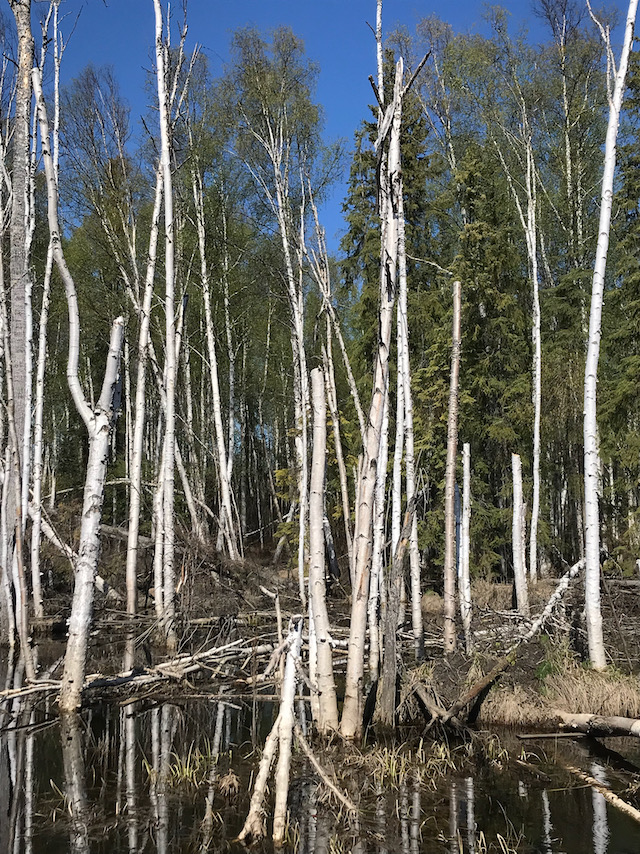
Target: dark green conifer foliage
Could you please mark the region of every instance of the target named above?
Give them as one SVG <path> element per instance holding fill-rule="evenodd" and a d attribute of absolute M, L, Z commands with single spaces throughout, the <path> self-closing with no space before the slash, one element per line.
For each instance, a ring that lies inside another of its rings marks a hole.
<path fill-rule="evenodd" d="M 637 545 L 640 539 L 637 529 L 638 483 L 640 476 L 640 399 L 638 395 L 638 382 L 640 375 L 640 60 L 637 50 L 631 54 L 628 73 L 628 88 L 624 103 L 623 143 L 618 150 L 619 188 L 616 198 L 617 212 L 613 230 L 613 242 L 616 265 L 610 277 L 603 315 L 603 342 L 601 363 L 599 424 L 601 432 L 601 454 L 604 466 L 610 467 L 605 474 L 603 500 L 608 511 L 608 546 L 618 549 L 619 562 L 631 569 L 635 561 Z"/>

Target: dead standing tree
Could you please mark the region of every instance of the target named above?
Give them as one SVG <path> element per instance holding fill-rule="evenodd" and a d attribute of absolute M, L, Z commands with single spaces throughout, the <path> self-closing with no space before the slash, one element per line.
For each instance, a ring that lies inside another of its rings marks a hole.
<path fill-rule="evenodd" d="M 445 545 L 444 568 L 444 651 L 446 656 L 456 650 L 456 626 L 455 622 L 456 602 L 455 590 L 456 586 L 455 488 L 458 427 L 458 394 L 461 339 L 461 282 L 455 281 L 453 285 L 453 321 L 451 367 L 447 434 L 447 455 L 445 481 Z"/>
<path fill-rule="evenodd" d="M 375 147 L 378 159 L 379 197 L 381 224 L 381 255 L 378 345 L 374 369 L 372 398 L 364 437 L 362 462 L 357 490 L 356 523 L 353 542 L 355 584 L 353 588 L 345 696 L 340 733 L 346 738 L 360 738 L 362 727 L 364 660 L 372 550 L 374 515 L 374 499 L 388 385 L 389 358 L 397 279 L 399 240 L 398 220 L 403 209 L 401 201 L 402 187 L 400 145 L 400 134 L 403 99 L 425 62 L 425 57 L 407 83 L 403 85 L 403 60 L 398 60 L 392 101 L 387 107 L 381 119 Z M 383 152 L 388 138 L 389 142 L 386 159 Z"/>
<path fill-rule="evenodd" d="M 28 373 L 27 349 L 32 345 L 27 338 L 27 306 L 30 300 L 29 243 L 28 220 L 30 159 L 31 69 L 33 64 L 34 44 L 31 29 L 31 0 L 13 0 L 10 4 L 15 18 L 18 40 L 18 53 L 15 114 L 13 135 L 12 194 L 10 229 L 10 332 L 9 349 L 5 352 L 6 378 L 13 391 L 9 396 L 8 407 L 9 440 L 11 449 L 11 464 L 5 469 L 6 515 L 7 523 L 5 535 L 9 541 L 7 545 L 5 571 L 9 573 L 9 564 L 14 567 L 16 605 L 15 614 L 20 641 L 26 656 L 28 679 L 36 678 L 33 661 L 28 649 L 27 607 L 23 555 L 24 523 L 22 516 L 22 474 L 21 453 L 24 443 L 24 434 L 30 421 L 26 416 L 27 386 L 31 387 L 31 377 Z"/>

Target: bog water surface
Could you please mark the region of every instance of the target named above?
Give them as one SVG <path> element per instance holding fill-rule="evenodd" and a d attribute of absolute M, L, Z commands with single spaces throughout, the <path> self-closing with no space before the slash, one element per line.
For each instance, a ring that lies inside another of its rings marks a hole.
<path fill-rule="evenodd" d="M 159 704 L 152 701 L 97 706 L 70 720 L 60 721 L 49 702 L 28 703 L 28 697 L 4 703 L 0 739 L 0 852 L 19 854 L 59 854 L 66 852 L 149 852 L 168 853 L 240 851 L 242 846 L 234 842 L 247 812 L 251 782 L 264 736 L 273 720 L 274 706 L 263 703 L 255 706 L 229 698 L 224 700 L 188 699 Z M 468 771 L 443 775 L 430 763 L 416 759 L 399 770 L 364 762 L 340 767 L 340 753 L 334 750 L 326 760 L 362 810 L 357 825 L 349 824 L 326 799 L 304 758 L 297 756 L 290 791 L 290 830 L 285 852 L 402 852 L 541 852 L 545 854 L 636 854 L 640 849 L 640 826 L 607 804 L 603 795 L 559 770 L 564 762 L 580 763 L 595 779 L 617 786 L 616 767 L 591 752 L 583 743 L 527 742 L 525 761 L 550 777 L 545 779 L 526 769 L 517 773 L 502 748 Z M 501 737 L 512 757 L 522 752 L 513 735 Z M 258 850 L 271 851 L 267 841 Z"/>

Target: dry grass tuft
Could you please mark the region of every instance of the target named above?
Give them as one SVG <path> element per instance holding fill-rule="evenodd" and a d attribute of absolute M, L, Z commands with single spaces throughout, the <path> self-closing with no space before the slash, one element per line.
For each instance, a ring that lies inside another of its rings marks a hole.
<path fill-rule="evenodd" d="M 485 579 L 477 579 L 472 582 L 472 593 L 471 597 L 474 608 L 482 610 L 487 610 L 502 611 L 511 609 L 512 599 L 512 585 L 492 582 Z"/>
<path fill-rule="evenodd" d="M 575 666 L 568 671 L 552 674 L 545 679 L 545 686 L 547 690 L 547 702 L 551 707 L 572 713 L 596 714 L 606 716 L 618 716 L 636 718 L 640 718 L 640 684 L 637 677 L 625 675 L 615 671 L 597 672 Z"/>
<path fill-rule="evenodd" d="M 536 726 L 549 721 L 549 713 L 539 695 L 530 689 L 517 684 L 512 686 L 505 685 L 495 687 L 488 695 L 482 704 L 478 721 L 485 725 L 524 726 Z"/>
<path fill-rule="evenodd" d="M 421 601 L 421 607 L 424 619 L 428 621 L 443 619 L 443 597 L 434 591 L 427 590 L 423 595 Z"/>
<path fill-rule="evenodd" d="M 234 800 L 240 790 L 240 780 L 236 773 L 231 768 L 218 782 L 218 788 L 223 797 L 230 800 Z"/>
<path fill-rule="evenodd" d="M 547 604 L 550 598 L 557 588 L 559 578 L 541 578 L 534 584 L 529 584 L 528 588 L 530 605 L 534 613 L 541 612 Z"/>

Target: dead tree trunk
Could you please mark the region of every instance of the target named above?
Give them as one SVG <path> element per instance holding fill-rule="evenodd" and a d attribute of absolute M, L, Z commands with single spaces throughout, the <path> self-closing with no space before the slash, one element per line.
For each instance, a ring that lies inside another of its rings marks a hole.
<path fill-rule="evenodd" d="M 338 714 L 333 669 L 331 641 L 326 601 L 325 576 L 325 542 L 323 526 L 326 453 L 326 413 L 323 371 L 316 367 L 311 373 L 313 416 L 313 445 L 309 509 L 309 545 L 310 553 L 309 576 L 309 602 L 312 609 L 315 632 L 316 654 L 316 672 L 315 677 L 318 693 L 318 718 L 315 723 L 320 733 L 325 734 L 338 729 Z"/>
<path fill-rule="evenodd" d="M 455 619 L 456 603 L 455 590 L 456 568 L 455 503 L 455 484 L 457 444 L 458 387 L 461 343 L 461 282 L 455 281 L 453 287 L 453 321 L 451 367 L 447 436 L 447 457 L 445 479 L 445 544 L 444 567 L 444 652 L 446 656 L 456 650 L 456 623 Z"/>
<path fill-rule="evenodd" d="M 529 616 L 529 609 L 527 579 L 525 560 L 524 513 L 522 486 L 522 469 L 520 456 L 512 453 L 513 489 L 513 504 L 512 545 L 514 580 L 518 610 L 523 616 Z"/>

